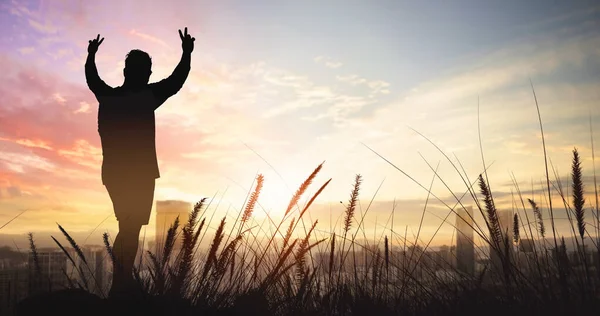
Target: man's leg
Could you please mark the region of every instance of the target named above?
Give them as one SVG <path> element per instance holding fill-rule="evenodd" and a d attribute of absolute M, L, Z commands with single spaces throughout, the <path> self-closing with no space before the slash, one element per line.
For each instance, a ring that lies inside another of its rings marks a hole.
<path fill-rule="evenodd" d="M 113 282 L 113 288 L 117 287 L 118 288 L 129 285 L 133 280 L 132 272 L 138 248 L 139 240 L 139 235 L 142 225 L 128 220 L 119 220 L 119 232 L 115 240 L 113 252 L 114 251 L 116 262 L 114 265 Z"/>
<path fill-rule="evenodd" d="M 113 283 L 109 296 L 120 290 L 127 290 L 129 285 L 133 284 L 133 268 L 139 245 L 139 236 L 142 226 L 147 224 L 152 206 L 154 191 L 154 178 L 149 181 L 142 181 L 138 183 L 121 183 L 107 187 L 112 200 L 116 215 L 119 222 L 119 232 L 116 237 L 113 248 L 113 252 L 115 256 L 115 262 L 113 265 Z"/>

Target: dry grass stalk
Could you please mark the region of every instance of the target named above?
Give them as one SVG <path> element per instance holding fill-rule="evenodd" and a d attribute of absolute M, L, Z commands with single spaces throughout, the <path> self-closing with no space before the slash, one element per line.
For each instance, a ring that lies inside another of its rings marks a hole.
<path fill-rule="evenodd" d="M 520 234 L 519 219 L 518 214 L 515 213 L 513 217 L 513 242 L 514 240 L 515 244 L 519 244 L 518 243 L 520 239 Z"/>
<path fill-rule="evenodd" d="M 538 206 L 536 202 L 531 199 L 528 199 L 528 201 L 532 207 L 533 211 L 536 216 L 538 224 L 538 230 L 543 239 L 544 237 L 545 239 L 545 227 L 542 215 L 542 213 Z"/>
<path fill-rule="evenodd" d="M 315 169 L 309 176 L 301 185 L 297 190 L 290 201 L 286 210 L 284 214 L 284 217 L 288 215 L 291 210 L 298 202 L 301 197 L 308 188 L 316 176 L 322 168 L 323 164 L 322 162 L 319 166 L 315 168 Z"/>
<path fill-rule="evenodd" d="M 355 180 L 354 188 L 351 194 L 350 200 L 346 210 L 344 222 L 344 231 L 347 233 L 350 229 L 358 201 L 358 197 L 361 183 L 362 179 L 361 175 L 356 175 Z"/>
<path fill-rule="evenodd" d="M 490 236 L 495 246 L 499 248 L 503 240 L 502 236 L 502 232 L 499 221 L 498 215 L 492 198 L 491 193 L 486 183 L 481 174 L 479 176 L 479 181 L 480 193 L 484 196 L 484 201 L 485 209 L 487 217 L 486 219 L 489 227 Z"/>
<path fill-rule="evenodd" d="M 76 252 L 82 261 L 87 264 L 86 258 L 85 257 L 82 251 L 75 241 L 64 229 L 61 225 L 57 224 L 60 230 L 63 234 L 72 247 Z"/>
<path fill-rule="evenodd" d="M 167 233 L 164 246 L 163 249 L 163 253 L 161 265 L 161 271 L 166 266 L 169 260 L 171 255 L 174 248 L 176 234 L 179 226 L 179 216 L 177 216 L 174 222 L 170 227 Z"/>
<path fill-rule="evenodd" d="M 572 176 L 572 191 L 573 201 L 575 216 L 579 234 L 583 242 L 585 234 L 585 211 L 584 207 L 585 203 L 581 164 L 579 156 L 577 149 L 573 149 Z"/>
<path fill-rule="evenodd" d="M 252 214 L 263 186 L 264 178 L 262 174 L 257 175 L 257 183 L 255 189 L 251 195 L 249 200 L 245 207 L 241 221 L 242 225 L 248 221 Z"/>
<path fill-rule="evenodd" d="M 224 236 L 223 233 L 225 222 L 225 218 L 223 218 L 216 232 L 209 251 L 205 264 L 202 275 L 202 279 L 205 280 L 208 273 L 214 264 L 215 264 L 217 259 L 216 255 L 221 242 Z"/>

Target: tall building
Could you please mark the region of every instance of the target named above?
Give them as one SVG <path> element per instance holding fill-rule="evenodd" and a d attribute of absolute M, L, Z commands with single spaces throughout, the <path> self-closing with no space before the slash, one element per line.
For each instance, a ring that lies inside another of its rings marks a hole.
<path fill-rule="evenodd" d="M 105 247 L 97 245 L 88 245 L 81 248 L 81 250 L 86 260 L 86 264 L 73 249 L 69 249 L 70 256 L 77 263 L 78 267 L 73 266 L 71 262 L 67 260 L 67 270 L 70 280 L 79 282 L 81 284 L 87 284 L 89 291 L 98 295 L 106 294 L 109 287 L 109 274 L 112 269 L 112 262 Z"/>
<path fill-rule="evenodd" d="M 171 227 L 177 217 L 179 217 L 179 226 L 180 228 L 185 225 L 189 217 L 189 214 L 192 209 L 192 204 L 188 202 L 175 200 L 156 201 L 156 225 L 155 242 L 154 244 L 156 248 L 155 250 L 157 254 L 161 254 L 165 243 L 166 236 L 170 227 Z M 182 236 L 179 232 L 175 242 L 175 249 L 180 249 Z"/>
<path fill-rule="evenodd" d="M 512 210 L 511 211 L 505 210 L 498 210 L 497 212 L 499 220 L 499 223 L 503 234 L 503 238 L 507 238 L 509 241 L 509 243 L 512 243 L 514 233 L 513 232 L 514 214 Z"/>
<path fill-rule="evenodd" d="M 68 285 L 67 276 L 64 274 L 67 270 L 67 256 L 61 249 L 39 249 L 37 252 L 37 266 L 33 254 L 31 251 L 28 258 L 29 273 L 30 294 L 40 291 L 51 291 L 63 289 Z"/>
<path fill-rule="evenodd" d="M 502 233 L 502 238 L 505 239 L 500 241 L 500 254 L 498 250 L 490 249 L 491 256 L 490 257 L 493 268 L 498 271 L 502 271 L 502 266 L 501 255 L 508 258 L 512 258 L 514 253 L 513 244 L 513 212 L 506 210 L 497 210 L 497 214 L 500 228 Z M 506 239 L 508 243 L 508 253 L 506 253 L 505 242 Z"/>
<path fill-rule="evenodd" d="M 463 273 L 470 275 L 474 275 L 475 265 L 474 238 L 473 233 L 474 233 L 473 226 L 473 210 L 472 206 L 466 206 L 468 207 L 458 209 L 456 219 L 457 240 L 456 243 L 456 259 L 457 269 Z"/>
<path fill-rule="evenodd" d="M 4 269 L 0 269 L 0 314 L 4 315 L 3 312 L 10 310 L 11 307 L 15 306 L 18 302 L 27 297 L 29 293 L 29 272 L 26 263 L 18 266 L 12 266 Z"/>
<path fill-rule="evenodd" d="M 444 245 L 440 246 L 438 251 L 435 252 L 434 259 L 436 267 L 434 268 L 439 269 L 443 269 L 447 270 L 451 267 L 454 266 L 454 251 L 454 247 L 446 246 L 448 245 Z"/>

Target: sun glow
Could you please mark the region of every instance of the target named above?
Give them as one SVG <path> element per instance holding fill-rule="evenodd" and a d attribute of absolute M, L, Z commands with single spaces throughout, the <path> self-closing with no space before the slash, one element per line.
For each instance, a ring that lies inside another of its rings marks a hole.
<path fill-rule="evenodd" d="M 262 217 L 266 216 L 265 211 L 269 216 L 278 218 L 283 217 L 289 205 L 292 198 L 300 186 L 307 176 L 296 172 L 285 172 L 286 178 L 282 178 L 274 172 L 264 172 L 264 183 L 258 201 L 257 207 L 254 212 L 254 216 L 258 217 Z M 309 194 L 313 194 L 315 184 L 313 183 L 301 197 L 297 204 L 292 206 L 290 213 L 293 214 L 303 207 L 310 197 Z M 256 186 L 256 181 L 251 189 L 254 190 Z M 287 180 L 292 178 L 293 181 Z"/>

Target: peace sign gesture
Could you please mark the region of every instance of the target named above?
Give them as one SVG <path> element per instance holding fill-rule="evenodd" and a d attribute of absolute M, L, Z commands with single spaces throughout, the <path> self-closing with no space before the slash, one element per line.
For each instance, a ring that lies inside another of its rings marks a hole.
<path fill-rule="evenodd" d="M 94 54 L 97 52 L 99 45 L 103 42 L 104 38 L 100 39 L 100 34 L 98 34 L 97 38 L 93 39 L 94 40 L 89 40 L 88 51 L 89 54 Z"/>
<path fill-rule="evenodd" d="M 183 35 L 180 29 L 179 34 L 182 41 L 182 46 L 183 52 L 190 53 L 193 51 L 195 38 L 190 36 L 187 31 L 187 27 L 185 27 Z"/>

